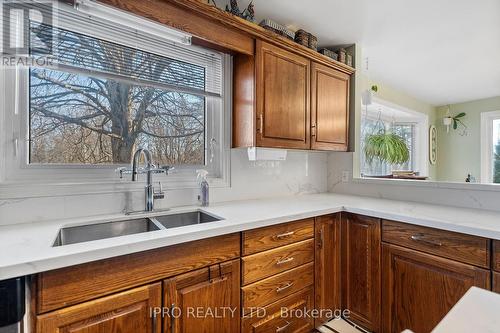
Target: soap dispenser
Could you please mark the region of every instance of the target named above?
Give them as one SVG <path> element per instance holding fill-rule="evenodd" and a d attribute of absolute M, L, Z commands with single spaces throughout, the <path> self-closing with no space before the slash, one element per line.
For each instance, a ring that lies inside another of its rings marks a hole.
<path fill-rule="evenodd" d="M 209 185 L 207 179 L 208 171 L 207 171 L 203 169 L 199 169 L 201 170 L 196 170 L 197 175 L 197 179 L 199 187 L 198 201 L 201 206 L 206 208 L 209 204 Z"/>

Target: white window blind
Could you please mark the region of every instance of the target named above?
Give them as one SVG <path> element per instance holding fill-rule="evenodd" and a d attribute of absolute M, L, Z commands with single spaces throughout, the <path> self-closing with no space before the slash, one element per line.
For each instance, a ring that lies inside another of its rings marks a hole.
<path fill-rule="evenodd" d="M 85 72 L 93 75 L 129 81 L 135 84 L 144 85 L 203 96 L 222 97 L 222 73 L 223 57 L 220 53 L 198 47 L 183 45 L 162 37 L 162 26 L 148 21 L 157 30 L 152 33 L 142 27 L 146 20 L 138 17 L 136 25 L 126 25 L 83 13 L 61 3 L 53 13 L 53 25 L 42 24 L 35 19 L 30 21 L 29 34 L 31 56 L 35 58 L 45 56 L 46 43 L 52 43 L 52 50 L 57 66 L 66 71 Z M 97 52 L 81 53 L 81 43 L 96 43 L 95 39 L 105 47 L 96 48 Z M 98 51 L 121 56 L 104 57 Z M 39 6 L 38 10 L 42 13 L 47 11 L 47 6 Z M 37 3 L 29 3 L 30 8 L 37 8 Z M 93 4 L 93 6 L 104 6 Z"/>

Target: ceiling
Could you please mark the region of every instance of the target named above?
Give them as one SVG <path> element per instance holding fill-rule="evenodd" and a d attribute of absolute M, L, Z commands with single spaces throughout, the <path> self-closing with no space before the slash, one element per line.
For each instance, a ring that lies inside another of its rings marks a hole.
<path fill-rule="evenodd" d="M 266 17 L 294 28 L 302 28 L 317 35 L 321 46 L 325 46 L 348 43 L 359 43 L 362 48 L 363 58 L 368 57 L 370 78 L 393 87 L 416 98 L 434 105 L 450 104 L 496 96 L 500 96 L 500 0 L 423 0 L 419 1 L 397 0 L 310 0 L 306 1 L 268 0 L 254 0 L 257 22 Z M 239 0 L 240 8 L 247 4 L 250 0 Z"/>

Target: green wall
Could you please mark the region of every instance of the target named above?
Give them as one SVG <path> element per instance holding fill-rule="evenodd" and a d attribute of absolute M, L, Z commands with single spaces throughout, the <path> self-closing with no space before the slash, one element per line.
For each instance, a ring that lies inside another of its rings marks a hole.
<path fill-rule="evenodd" d="M 468 128 L 468 136 L 461 136 L 458 130 L 453 130 L 450 126 L 450 132 L 446 133 L 446 128 L 443 124 L 442 119 L 446 114 L 447 106 L 443 106 L 437 107 L 437 118 L 435 124 L 438 131 L 438 146 L 437 179 L 441 181 L 458 182 L 463 182 L 469 173 L 480 182 L 480 118 L 482 112 L 496 111 L 500 111 L 500 96 L 497 97 L 485 99 L 450 105 L 450 112 L 452 116 L 464 111 L 466 115 L 462 120 Z"/>

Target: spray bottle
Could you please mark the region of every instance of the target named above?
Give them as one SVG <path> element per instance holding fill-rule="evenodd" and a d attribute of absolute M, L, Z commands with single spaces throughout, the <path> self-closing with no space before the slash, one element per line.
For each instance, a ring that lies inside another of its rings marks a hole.
<path fill-rule="evenodd" d="M 207 179 L 208 171 L 207 171 L 203 169 L 199 169 L 201 170 L 196 170 L 197 175 L 197 179 L 199 187 L 198 201 L 202 207 L 205 207 L 209 205 L 209 185 Z"/>

